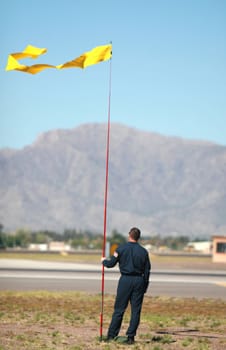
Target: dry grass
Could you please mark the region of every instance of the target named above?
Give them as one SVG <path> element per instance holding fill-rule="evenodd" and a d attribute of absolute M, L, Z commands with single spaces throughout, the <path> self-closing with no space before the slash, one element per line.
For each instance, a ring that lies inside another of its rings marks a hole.
<path fill-rule="evenodd" d="M 89 253 L 90 254 L 83 254 L 75 253 L 77 254 L 57 253 L 35 253 L 29 252 L 31 253 L 8 252 L 2 251 L 4 252 L 0 252 L 0 259 L 23 259 L 39 261 L 61 262 L 80 263 L 95 263 L 99 264 L 100 262 L 100 257 L 101 255 Z"/>
<path fill-rule="evenodd" d="M 99 328 L 100 296 L 90 294 L 73 292 L 55 293 L 41 292 L 0 292 L 0 350 L 36 350 L 40 349 L 51 350 L 81 350 L 86 349 L 99 350 L 124 349 L 128 347 L 119 343 L 122 338 L 115 342 L 108 343 L 99 341 Z M 226 302 L 219 300 L 202 299 L 204 300 L 171 298 L 156 298 L 146 296 L 144 302 L 141 322 L 135 342 L 130 348 L 134 349 L 171 350 L 187 349 L 192 350 L 221 350 L 226 348 Z M 112 311 L 114 300 L 114 296 L 105 296 L 104 321 L 104 334 L 106 334 Z M 129 309 L 125 315 L 121 335 L 125 334 L 129 319 Z"/>

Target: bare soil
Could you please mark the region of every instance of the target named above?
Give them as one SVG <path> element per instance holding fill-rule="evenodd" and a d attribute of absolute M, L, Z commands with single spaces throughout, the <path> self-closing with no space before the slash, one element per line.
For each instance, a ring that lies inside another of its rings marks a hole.
<path fill-rule="evenodd" d="M 209 349 L 218 350 L 226 349 L 226 301 L 204 299 L 204 300 L 172 298 L 145 297 L 142 313 L 142 317 L 135 344 L 130 346 L 121 343 L 127 329 L 130 315 L 129 308 L 125 315 L 119 339 L 113 342 L 108 343 L 99 339 L 100 331 L 99 321 L 100 305 L 100 295 L 72 292 L 59 293 L 39 292 L 14 293 L 10 292 L 0 292 L 0 350 L 36 350 L 40 349 L 51 350 L 76 350 L 87 349 L 98 350 L 125 349 L 130 348 L 134 349 L 173 350 L 187 349 L 192 350 L 205 350 Z M 103 335 L 106 335 L 113 307 L 114 297 L 106 295 L 105 299 Z"/>

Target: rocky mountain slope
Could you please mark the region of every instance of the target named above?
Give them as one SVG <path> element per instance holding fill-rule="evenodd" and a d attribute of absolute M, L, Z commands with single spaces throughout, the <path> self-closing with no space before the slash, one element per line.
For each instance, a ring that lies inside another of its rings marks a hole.
<path fill-rule="evenodd" d="M 120 124 L 112 124 L 110 142 L 108 209 L 108 231 L 115 229 L 126 234 L 131 226 L 139 226 L 144 233 L 159 233 L 163 235 L 175 234 L 201 237 L 226 233 L 226 147 L 211 143 L 164 136 L 131 128 Z M 43 134 L 31 145 L 19 150 L 0 149 L 0 221 L 7 230 L 23 228 L 56 230 L 60 232 L 66 228 L 87 229 L 101 233 L 103 229 L 103 208 L 104 204 L 106 124 L 85 124 L 70 130 L 54 130 Z"/>

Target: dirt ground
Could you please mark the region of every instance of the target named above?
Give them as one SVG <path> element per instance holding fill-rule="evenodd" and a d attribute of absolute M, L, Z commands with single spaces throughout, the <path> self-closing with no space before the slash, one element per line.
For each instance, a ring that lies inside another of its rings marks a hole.
<path fill-rule="evenodd" d="M 167 328 L 163 330 L 150 331 L 147 327 L 141 325 L 139 329 L 139 334 L 148 334 L 146 337 L 137 335 L 135 344 L 131 346 L 120 344 L 121 339 L 124 340 L 124 336 L 110 343 L 104 341 L 100 342 L 97 326 L 94 322 L 89 322 L 82 326 L 75 327 L 70 325 L 58 324 L 48 328 L 33 324 L 29 326 L 19 325 L 15 323 L 1 325 L 0 336 L 0 350 L 26 350 L 51 349 L 64 350 L 68 349 L 72 350 L 87 349 L 93 350 L 106 349 L 123 349 L 127 348 L 140 349 L 153 349 L 157 350 L 164 349 L 172 350 L 189 349 L 197 350 L 202 349 L 221 350 L 226 349 L 226 336 L 216 333 L 205 333 L 195 329 L 187 328 Z"/>
<path fill-rule="evenodd" d="M 122 344 L 129 320 L 130 310 L 126 312 L 120 335 L 116 341 L 108 343 L 99 339 L 100 331 L 99 321 L 100 295 L 88 295 L 84 293 L 62 293 L 30 292 L 24 293 L 0 292 L 0 350 L 36 350 L 40 349 L 51 350 L 96 350 L 127 349 L 178 350 L 182 349 L 195 350 L 221 350 L 226 349 L 226 302 L 219 300 L 205 300 L 169 298 L 145 297 L 142 313 L 142 317 L 135 344 L 130 346 Z M 107 327 L 110 321 L 114 300 L 114 296 L 106 296 L 105 301 L 103 336 L 107 334 Z"/>
<path fill-rule="evenodd" d="M 143 337 L 137 336 L 135 344 L 130 346 L 125 344 L 120 343 L 121 339 L 124 340 L 124 336 L 115 341 L 108 343 L 104 341 L 100 342 L 98 332 L 97 325 L 93 323 L 89 323 L 75 328 L 69 325 L 56 325 L 47 329 L 40 326 L 34 325 L 26 327 L 17 324 L 1 325 L 1 329 L 0 334 L 1 338 L 0 343 L 0 349 L 9 350 L 26 350 L 51 349 L 64 350 L 68 349 L 72 350 L 87 349 L 93 350 L 106 349 L 124 349 L 128 348 L 135 349 L 151 349 L 159 350 L 165 349 L 170 350 L 191 349 L 196 350 L 200 349 L 222 350 L 226 349 L 226 336 L 214 333 L 202 333 L 195 329 L 177 328 L 169 328 L 162 331 L 148 331 L 145 326 L 140 326 L 139 332 L 144 333 L 148 332 L 149 336 Z M 168 334 L 168 339 L 163 335 Z"/>

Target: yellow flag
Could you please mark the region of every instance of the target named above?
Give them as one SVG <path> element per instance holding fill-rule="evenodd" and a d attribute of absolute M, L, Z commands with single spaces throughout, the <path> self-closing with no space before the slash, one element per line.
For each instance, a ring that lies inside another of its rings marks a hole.
<path fill-rule="evenodd" d="M 99 46 L 90 51 L 85 53 L 71 61 L 65 63 L 57 66 L 46 64 L 38 64 L 29 66 L 21 65 L 17 60 L 25 58 L 30 58 L 34 59 L 47 52 L 47 48 L 39 48 L 29 45 L 21 52 L 13 53 L 8 56 L 8 60 L 6 68 L 6 71 L 16 70 L 32 74 L 35 74 L 45 69 L 50 68 L 55 68 L 59 69 L 68 68 L 85 68 L 88 66 L 102 62 L 107 60 L 111 58 L 112 54 L 112 45 L 111 44 L 107 45 Z"/>
<path fill-rule="evenodd" d="M 51 65 L 45 64 L 38 64 L 30 66 L 22 65 L 11 55 L 9 55 L 7 64 L 6 71 L 15 70 L 24 72 L 32 74 L 35 74 L 47 68 L 54 68 L 56 67 Z"/>
<path fill-rule="evenodd" d="M 28 58 L 32 58 L 34 59 L 47 52 L 47 49 L 45 48 L 38 48 L 31 45 L 28 45 L 23 51 L 19 53 L 14 53 L 10 55 L 12 56 L 16 59 Z"/>
<path fill-rule="evenodd" d="M 81 68 L 85 68 L 88 66 L 102 62 L 110 59 L 112 55 L 112 45 L 108 44 L 110 45 L 107 45 L 99 46 L 95 48 L 88 52 L 86 52 L 79 57 L 75 59 L 64 64 L 60 65 L 57 66 L 58 69 L 67 68 L 74 68 L 76 67 Z"/>

